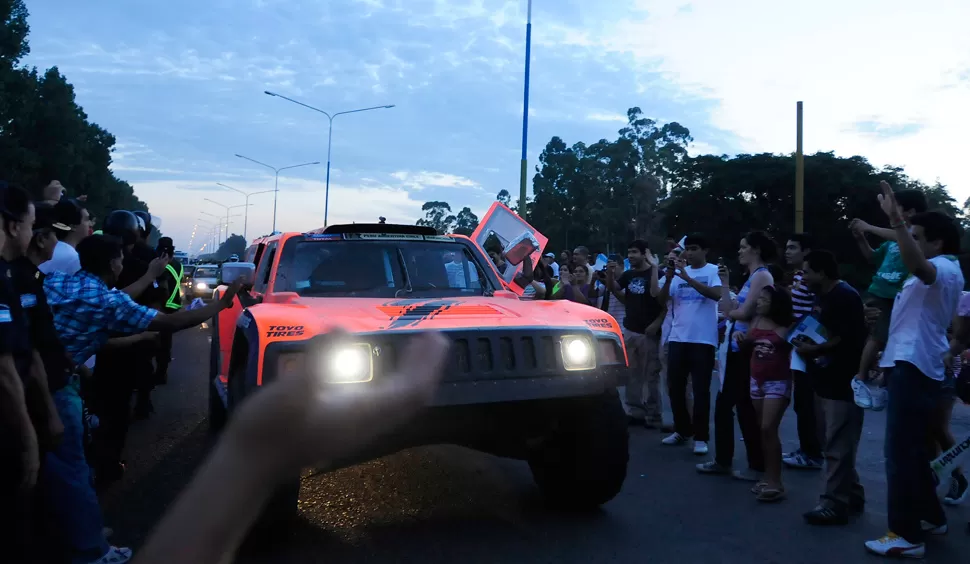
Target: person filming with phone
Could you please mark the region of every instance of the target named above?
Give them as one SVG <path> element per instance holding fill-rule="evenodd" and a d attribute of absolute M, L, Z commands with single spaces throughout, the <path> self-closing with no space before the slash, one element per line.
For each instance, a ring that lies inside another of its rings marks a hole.
<path fill-rule="evenodd" d="M 660 391 L 660 364 L 659 353 L 661 328 L 664 318 L 664 306 L 656 299 L 654 290 L 658 285 L 658 259 L 649 252 L 648 244 L 642 240 L 635 240 L 628 245 L 629 269 L 616 278 L 617 262 L 611 261 L 607 264 L 605 285 L 615 298 L 624 304 L 623 335 L 630 361 L 630 375 L 625 394 L 625 402 L 629 409 L 630 422 L 652 428 L 659 428 L 662 424 L 662 415 Z"/>

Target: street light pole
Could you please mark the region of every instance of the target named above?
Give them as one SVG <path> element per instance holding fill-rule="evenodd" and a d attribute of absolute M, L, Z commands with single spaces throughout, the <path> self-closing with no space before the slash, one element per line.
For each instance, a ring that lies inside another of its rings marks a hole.
<path fill-rule="evenodd" d="M 231 210 L 243 207 L 248 208 L 249 204 L 231 206 L 227 206 L 214 200 L 207 198 L 203 198 L 208 202 L 212 203 L 224 208 L 226 211 L 225 240 L 228 240 L 229 234 L 230 212 Z"/>
<path fill-rule="evenodd" d="M 532 0 L 528 0 L 527 14 L 524 89 L 522 140 L 520 170 L 520 194 L 518 210 L 519 216 L 526 220 L 527 176 L 527 151 L 528 117 L 530 75 L 531 43 L 531 33 L 532 27 L 531 23 L 532 5 Z"/>
<path fill-rule="evenodd" d="M 244 239 L 248 240 L 248 214 L 249 198 L 250 196 L 274 192 L 276 190 L 270 190 L 248 193 L 222 183 L 215 183 L 222 187 L 239 193 L 244 195 L 245 199 L 244 230 Z M 275 198 L 274 200 L 274 221 L 275 219 Z M 274 222 L 274 232 L 275 230 L 275 220 Z"/>
<path fill-rule="evenodd" d="M 331 114 L 325 111 L 279 94 L 268 91 L 264 91 L 265 94 L 283 99 L 325 115 L 328 119 L 329 125 L 328 133 L 327 162 L 325 197 L 324 228 L 328 225 L 329 184 L 331 164 L 331 148 L 333 121 L 337 116 L 342 115 L 380 109 L 389 109 L 395 107 L 393 104 L 363 108 L 338 112 Z"/>
<path fill-rule="evenodd" d="M 235 156 L 262 166 L 274 171 L 275 178 L 274 187 L 274 200 L 273 223 L 273 233 L 277 232 L 276 231 L 277 205 L 278 193 L 278 183 L 279 173 L 284 170 L 292 169 L 307 166 L 320 164 L 319 161 L 304 163 L 277 168 L 252 158 L 239 154 L 235 154 Z M 220 185 L 228 188 L 229 187 L 221 183 Z"/>

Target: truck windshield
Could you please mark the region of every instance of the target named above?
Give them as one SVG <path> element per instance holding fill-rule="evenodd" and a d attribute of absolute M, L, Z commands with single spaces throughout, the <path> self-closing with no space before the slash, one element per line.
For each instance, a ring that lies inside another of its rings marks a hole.
<path fill-rule="evenodd" d="M 459 243 L 391 240 L 343 241 L 310 241 L 294 241 L 285 247 L 277 271 L 274 288 L 276 292 L 294 292 L 305 297 L 362 297 L 366 298 L 423 297 L 446 297 L 468 295 L 481 295 L 493 289 L 481 266 L 465 246 Z"/>
<path fill-rule="evenodd" d="M 194 275 L 195 278 L 217 278 L 218 269 L 215 267 L 198 267 L 195 272 Z"/>

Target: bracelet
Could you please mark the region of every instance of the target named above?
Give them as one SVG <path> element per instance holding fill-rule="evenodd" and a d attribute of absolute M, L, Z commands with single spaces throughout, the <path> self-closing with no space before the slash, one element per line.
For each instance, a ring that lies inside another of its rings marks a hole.
<path fill-rule="evenodd" d="M 901 227 L 905 227 L 906 223 L 904 219 L 898 223 L 892 223 L 891 222 L 890 227 L 894 229 L 897 229 Z"/>

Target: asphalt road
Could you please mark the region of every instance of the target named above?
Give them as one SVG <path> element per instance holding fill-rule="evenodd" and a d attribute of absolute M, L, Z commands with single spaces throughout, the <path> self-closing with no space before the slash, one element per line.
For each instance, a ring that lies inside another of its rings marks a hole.
<path fill-rule="evenodd" d="M 415 449 L 329 474 L 304 476 L 301 494 L 301 517 L 288 534 L 269 545 L 244 547 L 237 562 L 289 562 L 552 563 L 638 562 L 663 563 L 854 563 L 880 560 L 865 553 L 861 542 L 881 535 L 886 529 L 885 482 L 882 455 L 884 416 L 868 412 L 858 466 L 868 495 L 867 513 L 843 528 L 817 529 L 804 524 L 800 515 L 814 506 L 819 492 L 819 473 L 810 471 L 787 471 L 788 500 L 772 505 L 759 505 L 748 491 L 750 485 L 723 477 L 699 476 L 692 467 L 700 460 L 684 448 L 661 446 L 661 432 L 632 429 L 629 474 L 622 493 L 595 515 L 561 515 L 543 508 L 526 465 L 447 445 Z M 206 454 L 206 394 L 207 332 L 198 328 L 176 336 L 169 384 L 154 392 L 155 417 L 134 426 L 128 440 L 129 471 L 124 480 L 102 495 L 107 524 L 116 530 L 112 542 L 137 549 Z M 931 542 L 925 562 L 966 562 L 970 560 L 969 507 L 949 508 L 951 533 Z M 958 436 L 970 435 L 970 408 L 960 406 L 954 420 Z M 795 446 L 794 414 L 789 412 L 782 426 L 786 448 Z M 738 446 L 737 461 L 743 459 L 743 446 Z"/>

